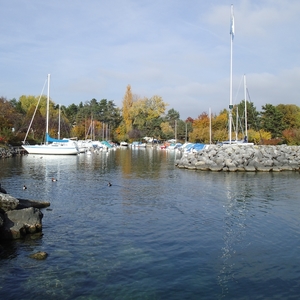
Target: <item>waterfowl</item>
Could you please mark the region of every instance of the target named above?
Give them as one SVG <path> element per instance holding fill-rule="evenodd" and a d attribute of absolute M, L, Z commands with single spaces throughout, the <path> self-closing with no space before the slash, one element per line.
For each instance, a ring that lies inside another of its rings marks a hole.
<path fill-rule="evenodd" d="M 1 187 L 1 183 L 0 186 L 0 192 L 4 194 L 7 194 L 6 190 Z"/>
<path fill-rule="evenodd" d="M 112 185 L 109 181 L 107 185 L 109 186 L 113 186 Z"/>
<path fill-rule="evenodd" d="M 24 184 L 23 189 L 24 190 L 28 189 L 27 188 Z"/>
<path fill-rule="evenodd" d="M 52 182 L 56 182 L 58 180 L 56 178 L 52 178 Z"/>

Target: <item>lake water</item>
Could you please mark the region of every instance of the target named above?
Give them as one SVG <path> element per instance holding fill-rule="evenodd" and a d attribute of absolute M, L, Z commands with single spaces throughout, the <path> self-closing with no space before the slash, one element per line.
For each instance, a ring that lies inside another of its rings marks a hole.
<path fill-rule="evenodd" d="M 51 210 L 43 209 L 43 238 L 0 243 L 4 249 L 0 256 L 0 299 L 205 299 L 298 299 L 300 295 L 300 172 L 260 173 L 239 173 L 191 171 L 175 168 L 174 163 L 179 153 L 148 149 L 119 149 L 105 153 L 64 157 L 40 156 L 17 157 L 0 161 L 0 183 L 13 197 L 47 201 L 51 202 Z M 46 251 L 49 255 L 46 260 L 40 261 L 32 259 L 28 256 L 38 251 Z M 51 182 L 52 177 L 58 178 L 58 182 Z M 25 191 L 21 188 L 25 185 L 29 188 Z"/>

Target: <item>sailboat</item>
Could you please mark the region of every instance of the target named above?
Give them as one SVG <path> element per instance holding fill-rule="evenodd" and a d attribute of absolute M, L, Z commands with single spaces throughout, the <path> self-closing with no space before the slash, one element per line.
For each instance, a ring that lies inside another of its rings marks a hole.
<path fill-rule="evenodd" d="M 77 142 L 67 139 L 55 139 L 50 137 L 49 132 L 49 114 L 50 92 L 50 74 L 48 74 L 47 81 L 48 81 L 47 102 L 46 124 L 45 143 L 40 145 L 41 144 L 33 145 L 26 145 L 25 141 L 30 128 L 28 130 L 23 143 L 22 147 L 30 154 L 53 155 L 76 155 L 80 152 L 76 143 Z"/>

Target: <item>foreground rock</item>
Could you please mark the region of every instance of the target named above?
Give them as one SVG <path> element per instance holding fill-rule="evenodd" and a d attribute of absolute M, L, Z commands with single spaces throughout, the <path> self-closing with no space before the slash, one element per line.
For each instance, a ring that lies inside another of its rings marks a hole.
<path fill-rule="evenodd" d="M 41 252 L 34 253 L 29 256 L 31 258 L 38 260 L 44 260 L 48 257 L 48 253 L 40 251 Z"/>
<path fill-rule="evenodd" d="M 28 234 L 36 234 L 42 232 L 42 221 L 43 215 L 40 209 L 46 207 L 50 206 L 50 202 L 42 202 L 15 198 L 7 194 L 0 193 L 0 239 L 17 239 L 25 237 Z"/>
<path fill-rule="evenodd" d="M 196 153 L 184 154 L 181 159 L 176 161 L 176 167 L 194 170 L 213 171 L 217 172 L 222 171 L 236 172 L 237 171 L 256 172 L 285 171 L 300 170 L 300 147 L 283 145 L 275 146 L 239 145 L 210 145 L 205 149 Z"/>

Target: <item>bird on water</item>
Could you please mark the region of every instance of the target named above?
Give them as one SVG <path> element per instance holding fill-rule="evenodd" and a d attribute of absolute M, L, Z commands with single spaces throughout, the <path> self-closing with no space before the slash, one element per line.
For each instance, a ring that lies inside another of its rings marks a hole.
<path fill-rule="evenodd" d="M 28 189 L 27 188 L 24 184 L 23 189 L 24 190 Z"/>
<path fill-rule="evenodd" d="M 107 185 L 109 186 L 113 186 L 112 185 L 109 181 Z"/>

